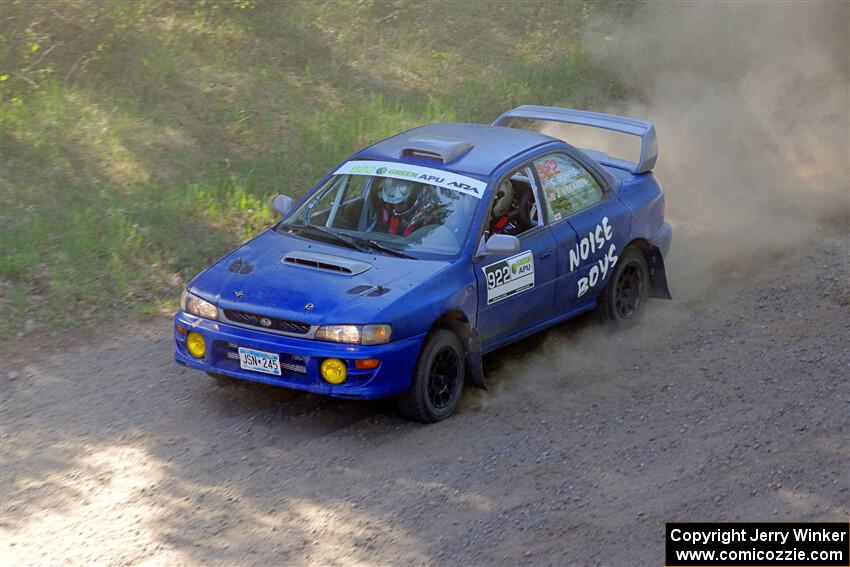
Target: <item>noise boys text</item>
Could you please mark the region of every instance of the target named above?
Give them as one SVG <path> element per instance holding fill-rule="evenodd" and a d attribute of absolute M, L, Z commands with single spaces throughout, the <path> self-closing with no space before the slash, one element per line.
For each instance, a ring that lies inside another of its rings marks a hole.
<path fill-rule="evenodd" d="M 577 297 L 581 297 L 591 288 L 604 281 L 610 269 L 614 267 L 618 259 L 615 244 L 611 240 L 613 235 L 608 217 L 604 217 L 601 222 L 578 241 L 573 249 L 569 249 L 570 272 L 574 271 L 579 265 L 589 257 L 604 249 L 606 244 L 610 242 L 605 256 L 595 262 L 591 267 L 587 275 L 578 279 L 578 286 Z"/>

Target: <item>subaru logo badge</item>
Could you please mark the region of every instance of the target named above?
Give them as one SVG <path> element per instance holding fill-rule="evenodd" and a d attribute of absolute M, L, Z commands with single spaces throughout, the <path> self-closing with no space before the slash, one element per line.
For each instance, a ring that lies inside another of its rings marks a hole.
<path fill-rule="evenodd" d="M 239 299 L 243 298 L 245 296 L 245 292 L 240 290 L 234 292 L 235 297 Z"/>
<path fill-rule="evenodd" d="M 260 324 L 264 327 L 269 327 L 272 325 L 272 321 L 268 318 L 264 317 L 259 320 Z"/>
<path fill-rule="evenodd" d="M 310 303 L 307 303 L 304 308 L 307 311 L 312 311 L 314 308 L 314 304 Z"/>

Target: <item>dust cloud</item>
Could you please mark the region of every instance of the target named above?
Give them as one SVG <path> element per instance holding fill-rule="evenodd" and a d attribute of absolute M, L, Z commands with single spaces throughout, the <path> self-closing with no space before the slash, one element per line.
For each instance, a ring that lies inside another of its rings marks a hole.
<path fill-rule="evenodd" d="M 666 190 L 667 216 L 674 226 L 674 242 L 668 262 L 674 295 L 682 299 L 701 297 L 732 271 L 750 272 L 788 250 L 808 246 L 825 229 L 848 231 L 848 196 L 850 53 L 850 4 L 845 2 L 657 3 L 642 4 L 632 15 L 599 20 L 589 28 L 584 40 L 592 56 L 628 87 L 636 99 L 602 110 L 648 120 L 655 124 L 659 135 L 659 159 L 655 172 Z"/>
<path fill-rule="evenodd" d="M 593 59 L 628 87 L 632 99 L 589 109 L 649 120 L 655 124 L 659 138 L 659 158 L 655 171 L 666 192 L 666 215 L 674 227 L 673 244 L 666 264 L 674 301 L 653 301 L 640 325 L 630 332 L 611 333 L 606 325 L 588 325 L 585 317 L 550 332 L 540 347 L 521 348 L 498 358 L 499 374 L 522 377 L 509 385 L 497 380 L 496 393 L 508 386 L 512 397 L 562 383 L 568 367 L 566 388 L 589 383 L 604 387 L 601 374 L 621 371 L 628 362 L 612 355 L 623 347 L 652 345 L 674 329 L 692 324 L 693 309 L 705 309 L 715 299 L 749 288 L 755 277 L 782 280 L 782 271 L 775 267 L 785 254 L 797 254 L 825 235 L 848 234 L 848 197 L 850 53 L 850 4 L 843 2 L 661 3 L 644 3 L 627 15 L 595 19 L 587 29 L 584 42 Z M 581 147 L 600 149 L 632 160 L 640 150 L 598 130 L 571 127 L 553 134 Z"/>

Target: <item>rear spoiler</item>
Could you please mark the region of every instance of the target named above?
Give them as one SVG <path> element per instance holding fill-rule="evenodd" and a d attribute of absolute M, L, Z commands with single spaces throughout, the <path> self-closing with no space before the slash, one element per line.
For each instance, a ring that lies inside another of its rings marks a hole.
<path fill-rule="evenodd" d="M 555 107 L 528 105 L 523 105 L 508 111 L 497 118 L 491 125 L 496 126 L 504 126 L 509 125 L 511 119 L 526 119 L 558 122 L 600 128 L 637 136 L 641 138 L 641 145 L 640 158 L 638 163 L 615 160 L 620 164 L 625 164 L 631 173 L 639 174 L 651 171 L 655 165 L 658 155 L 657 135 L 654 126 L 648 122 L 609 114 Z"/>

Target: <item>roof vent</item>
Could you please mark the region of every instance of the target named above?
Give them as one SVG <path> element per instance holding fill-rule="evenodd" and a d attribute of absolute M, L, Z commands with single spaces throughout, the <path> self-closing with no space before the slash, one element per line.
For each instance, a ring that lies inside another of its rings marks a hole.
<path fill-rule="evenodd" d="M 406 142 L 401 151 L 400 157 L 409 157 L 409 156 L 440 160 L 444 164 L 453 161 L 465 154 L 473 148 L 473 144 L 459 140 L 433 136 L 435 137 L 427 137 L 410 139 Z"/>
<path fill-rule="evenodd" d="M 281 260 L 282 263 L 287 263 L 296 265 L 302 267 L 334 272 L 350 276 L 358 275 L 370 269 L 370 264 L 338 256 L 324 254 L 304 251 L 294 251 L 285 255 Z"/>

